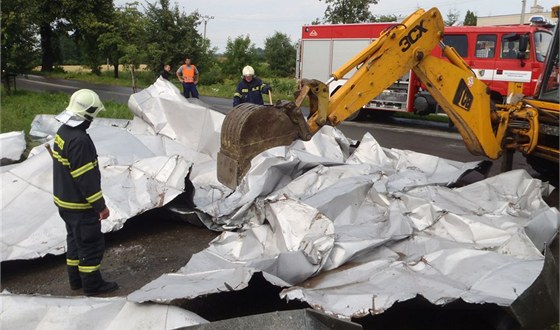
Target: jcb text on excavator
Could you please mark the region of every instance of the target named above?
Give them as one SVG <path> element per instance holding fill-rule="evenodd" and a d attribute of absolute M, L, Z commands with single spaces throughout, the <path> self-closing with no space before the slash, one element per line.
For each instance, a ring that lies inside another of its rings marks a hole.
<path fill-rule="evenodd" d="M 558 77 L 558 28 L 548 53 L 545 74 L 541 81 L 540 91 L 546 83 L 548 91 L 544 97 L 522 98 L 510 104 L 495 105 L 491 102 L 489 89 L 475 74 L 454 49 L 441 43 L 444 32 L 443 20 L 438 9 L 433 8 L 427 11 L 419 9 L 402 22 L 383 32 L 380 37 L 334 72 L 326 84 L 317 80 L 302 80 L 298 96 L 294 102 L 280 101 L 273 106 L 262 106 L 242 104 L 229 111 L 224 121 L 221 134 L 221 148 L 218 154 L 218 180 L 234 190 L 249 169 L 251 159 L 262 151 L 277 146 L 290 144 L 296 139 L 308 140 L 324 125 L 337 125 L 383 91 L 405 73 L 412 69 L 444 111 L 454 123 L 471 153 L 497 159 L 505 153 L 509 155 L 515 150 L 544 162 L 545 167 L 558 166 L 558 116 L 560 112 L 558 101 L 558 85 L 548 84 L 552 76 Z M 349 80 L 330 96 L 328 85 L 356 68 Z M 299 107 L 307 96 L 310 104 L 310 116 L 306 121 Z M 447 61 L 431 55 L 432 49 L 439 43 Z M 556 88 L 556 93 L 549 91 Z"/>

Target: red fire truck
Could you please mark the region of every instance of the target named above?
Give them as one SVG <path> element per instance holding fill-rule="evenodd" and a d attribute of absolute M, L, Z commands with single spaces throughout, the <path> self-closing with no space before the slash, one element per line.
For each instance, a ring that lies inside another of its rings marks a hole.
<path fill-rule="evenodd" d="M 529 25 L 507 25 L 509 26 L 459 27 L 446 27 L 443 42 L 455 48 L 473 70 L 477 77 L 488 85 L 493 100 L 501 104 L 510 91 L 520 92 L 526 95 L 532 95 L 539 75 L 543 68 L 543 63 L 552 35 L 551 31 L 544 27 Z M 299 46 L 297 70 L 296 74 L 298 79 L 306 78 L 327 81 L 331 73 L 379 36 L 382 31 L 396 23 L 366 23 L 362 24 L 311 25 L 302 27 L 302 38 Z M 422 89 L 422 85 L 412 71 L 397 81 L 388 89 L 363 108 L 367 110 L 381 110 L 419 113 L 426 114 L 437 111 L 437 105 L 428 93 Z M 345 83 L 346 79 L 341 79 L 328 85 L 331 93 Z M 432 55 L 442 57 L 441 49 L 437 47 L 432 51 Z"/>

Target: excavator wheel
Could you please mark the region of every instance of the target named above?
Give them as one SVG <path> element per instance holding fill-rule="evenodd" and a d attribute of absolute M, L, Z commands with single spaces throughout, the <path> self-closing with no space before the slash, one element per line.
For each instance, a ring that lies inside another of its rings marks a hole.
<path fill-rule="evenodd" d="M 301 136 L 301 127 L 305 120 L 300 110 L 293 102 L 279 101 L 275 106 L 269 106 L 246 103 L 241 104 L 232 109 L 226 116 L 223 123 L 221 133 L 221 147 L 217 157 L 217 175 L 219 182 L 234 190 L 250 167 L 252 158 L 258 154 L 272 147 L 291 144 L 294 140 Z M 302 137 L 309 139 L 310 135 Z"/>

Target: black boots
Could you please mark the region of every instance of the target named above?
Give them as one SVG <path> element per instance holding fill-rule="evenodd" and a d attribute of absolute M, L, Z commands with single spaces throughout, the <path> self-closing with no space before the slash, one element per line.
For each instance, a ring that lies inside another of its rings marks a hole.
<path fill-rule="evenodd" d="M 78 266 L 67 266 L 68 277 L 71 290 L 77 290 L 82 288 L 82 280 L 79 273 Z"/>
<path fill-rule="evenodd" d="M 96 271 L 89 273 L 81 273 L 81 277 L 83 285 L 84 291 L 85 296 L 91 296 L 103 293 L 111 292 L 117 290 L 119 287 L 117 283 L 113 282 L 108 282 L 104 281 L 101 275 L 100 271 Z"/>

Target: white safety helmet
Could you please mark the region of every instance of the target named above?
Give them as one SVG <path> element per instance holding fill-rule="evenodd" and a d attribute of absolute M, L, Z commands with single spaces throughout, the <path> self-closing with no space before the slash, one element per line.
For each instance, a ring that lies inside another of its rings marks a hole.
<path fill-rule="evenodd" d="M 77 91 L 71 96 L 68 107 L 61 113 L 55 117 L 59 121 L 68 126 L 75 127 L 81 124 L 86 120 L 91 121 L 96 118 L 99 112 L 106 110 L 99 97 L 94 91 L 87 89 L 82 89 Z"/>
<path fill-rule="evenodd" d="M 249 75 L 253 76 L 255 73 L 254 69 L 250 66 L 248 65 L 244 67 L 242 71 L 243 76 L 249 76 Z"/>

